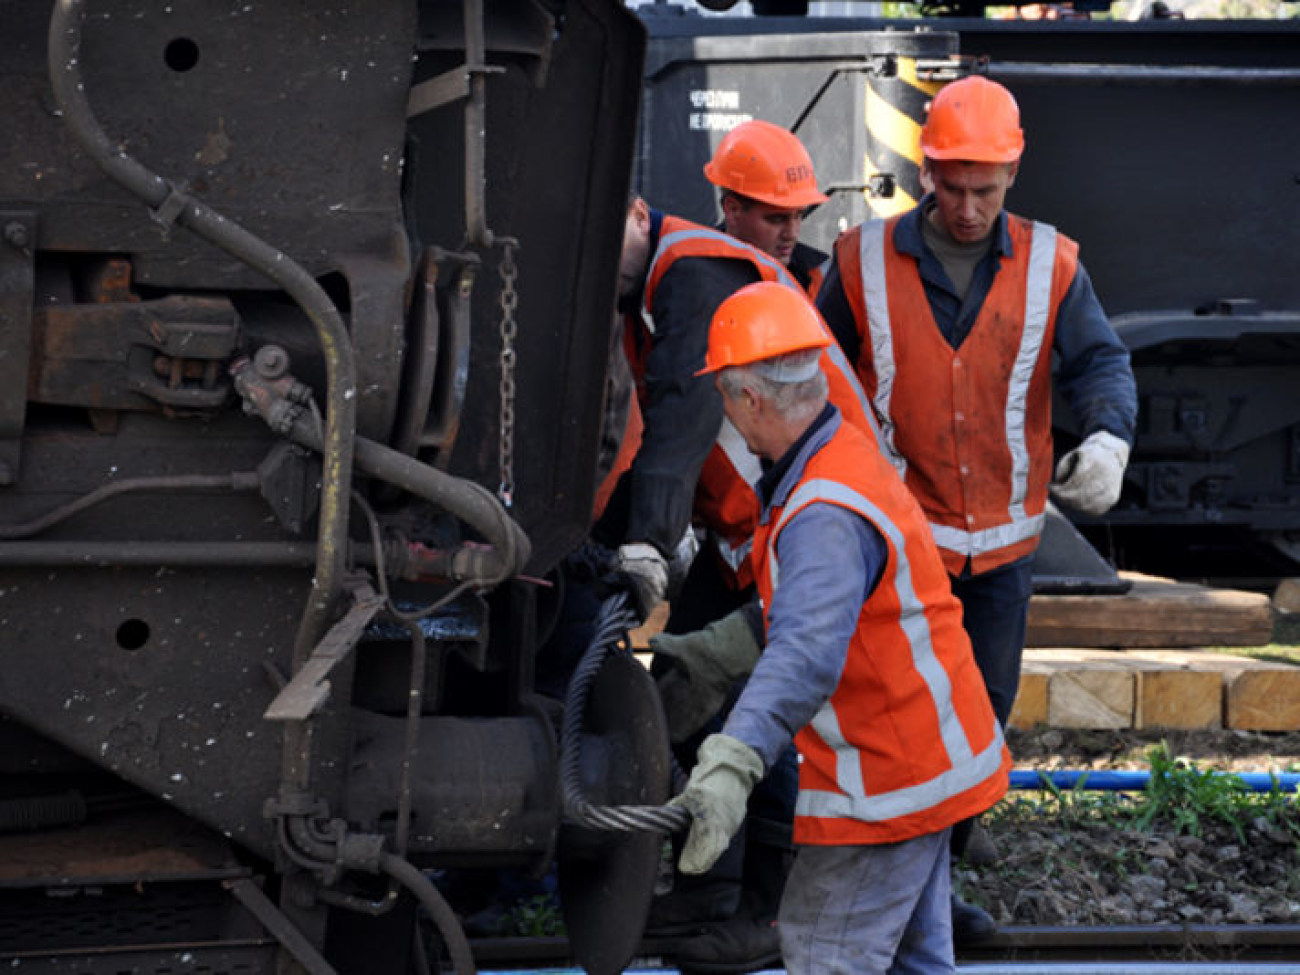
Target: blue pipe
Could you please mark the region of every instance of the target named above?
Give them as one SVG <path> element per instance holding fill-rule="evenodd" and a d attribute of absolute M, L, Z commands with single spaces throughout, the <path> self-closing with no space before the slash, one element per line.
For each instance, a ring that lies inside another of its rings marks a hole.
<path fill-rule="evenodd" d="M 1010 787 L 1014 789 L 1043 789 L 1049 784 L 1063 791 L 1078 788 L 1096 791 L 1146 791 L 1151 775 L 1150 771 L 1124 771 L 1065 769 L 1048 771 L 1040 770 L 1011 770 L 1010 775 Z M 1238 773 L 1213 771 L 1211 775 L 1234 778 L 1252 792 L 1270 792 L 1275 786 L 1283 792 L 1296 792 L 1300 785 L 1300 773 Z"/>

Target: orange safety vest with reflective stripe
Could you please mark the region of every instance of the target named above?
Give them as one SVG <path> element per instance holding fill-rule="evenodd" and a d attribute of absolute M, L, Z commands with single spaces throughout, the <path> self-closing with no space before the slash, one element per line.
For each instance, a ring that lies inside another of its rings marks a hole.
<path fill-rule="evenodd" d="M 1058 308 L 1077 271 L 1077 244 L 1048 225 L 1007 214 L 1013 255 L 1004 259 L 971 330 L 958 349 L 953 349 L 936 323 L 913 257 L 897 251 L 892 240 L 898 217 L 866 223 L 843 235 L 835 244 L 844 290 L 862 339 L 857 372 L 871 399 L 897 467 L 925 512 L 950 574 L 960 574 L 969 558 L 973 572 L 982 573 L 1034 552 L 1042 529 L 1052 466 L 1050 363 Z"/>
<path fill-rule="evenodd" d="M 879 583 L 862 606 L 838 685 L 812 721 L 794 736 L 801 758 L 794 838 L 797 843 L 823 845 L 892 843 L 931 833 L 986 810 L 1006 792 L 1011 760 L 962 625 L 961 611 L 918 505 L 884 458 L 857 429 L 842 423 L 826 444 L 810 457 L 785 503 L 768 511 L 755 536 L 755 562 L 765 615 L 781 587 L 776 545 L 783 529 L 805 506 L 823 502 L 847 508 L 875 525 L 889 552 Z"/>
<path fill-rule="evenodd" d="M 754 486 L 762 473 L 758 458 L 749 451 L 738 431 L 724 418 L 717 442 L 703 464 L 696 490 L 693 513 L 712 533 L 733 585 L 740 590 L 753 582 L 752 568 L 748 565 L 753 533 L 761 508 Z M 776 259 L 728 235 L 669 215 L 664 215 L 658 246 L 649 263 L 641 313 L 645 331 L 653 335 L 653 297 L 658 283 L 675 261 L 688 257 L 723 257 L 750 261 L 762 280 L 782 283 L 806 294 L 788 270 Z M 822 369 L 828 380 L 830 401 L 838 407 L 847 421 L 871 432 L 879 444 L 883 442 L 868 400 L 853 369 L 835 342 L 821 356 Z M 638 329 L 626 333 L 628 357 L 640 390 L 644 388 L 645 362 L 648 352 L 644 334 Z"/>

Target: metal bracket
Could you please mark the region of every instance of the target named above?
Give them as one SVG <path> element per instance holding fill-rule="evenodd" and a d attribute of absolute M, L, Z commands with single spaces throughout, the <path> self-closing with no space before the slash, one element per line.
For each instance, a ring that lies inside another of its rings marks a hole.
<path fill-rule="evenodd" d="M 247 878 L 222 882 L 225 887 L 276 939 L 310 975 L 335 975 L 335 970 L 301 931 L 262 891 L 253 881 Z"/>
<path fill-rule="evenodd" d="M 271 703 L 262 717 L 269 721 L 304 721 L 320 709 L 329 698 L 330 690 L 329 674 L 353 649 L 367 626 L 383 606 L 384 602 L 366 583 L 353 588 L 354 605 L 325 635 L 302 666 Z"/>
<path fill-rule="evenodd" d="M 121 301 L 42 307 L 36 315 L 42 338 L 32 385 L 32 401 L 101 409 L 156 410 L 203 412 L 222 408 L 231 390 L 223 366 L 238 348 L 239 316 L 227 298 L 174 295 L 150 301 Z"/>
<path fill-rule="evenodd" d="M 37 218 L 33 211 L 0 211 L 0 225 L 3 235 L 0 245 L 0 380 L 0 485 L 14 484 L 18 477 L 27 398 L 34 292 L 34 264 Z"/>

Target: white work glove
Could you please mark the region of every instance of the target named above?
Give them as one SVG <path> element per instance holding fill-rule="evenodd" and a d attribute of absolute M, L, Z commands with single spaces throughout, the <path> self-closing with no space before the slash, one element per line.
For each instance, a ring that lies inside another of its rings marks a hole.
<path fill-rule="evenodd" d="M 1051 489 L 1055 499 L 1081 512 L 1096 516 L 1103 514 L 1117 502 L 1120 496 L 1125 468 L 1129 455 L 1129 446 L 1121 439 L 1106 431 L 1098 431 L 1088 436 L 1078 447 L 1064 455 L 1058 463 Z"/>
<path fill-rule="evenodd" d="M 761 648 L 747 620 L 745 610 L 739 609 L 697 631 L 681 635 L 659 634 L 649 640 L 651 651 L 671 664 L 656 681 L 664 707 L 671 742 L 679 744 L 694 734 L 723 707 L 728 693 L 737 680 L 750 674 L 761 653 Z"/>
<path fill-rule="evenodd" d="M 644 621 L 664 597 L 667 589 L 669 573 L 667 561 L 654 545 L 642 542 L 622 544 L 617 551 L 616 568 L 628 580 L 640 619 Z"/>
<path fill-rule="evenodd" d="M 712 866 L 725 850 L 744 820 L 749 793 L 764 773 L 762 760 L 756 751 L 736 738 L 723 734 L 712 734 L 704 740 L 697 753 L 698 763 L 692 771 L 684 791 L 669 804 L 687 809 L 693 817 L 687 840 L 679 859 L 679 868 L 683 874 L 702 874 Z"/>

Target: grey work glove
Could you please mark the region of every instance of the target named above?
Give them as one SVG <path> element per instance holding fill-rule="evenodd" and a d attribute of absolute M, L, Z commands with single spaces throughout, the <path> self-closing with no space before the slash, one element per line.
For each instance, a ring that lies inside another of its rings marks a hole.
<path fill-rule="evenodd" d="M 750 674 L 761 653 L 761 648 L 746 618 L 745 610 L 737 610 L 697 631 L 680 635 L 659 634 L 651 638 L 649 646 L 652 652 L 666 659 L 672 665 L 656 680 L 664 707 L 671 741 L 678 744 L 690 737 L 721 709 L 728 693 L 735 681 Z"/>
<path fill-rule="evenodd" d="M 1109 510 L 1120 498 L 1124 472 L 1129 455 L 1129 446 L 1121 439 L 1106 431 L 1097 431 L 1087 437 L 1079 446 L 1062 457 L 1057 465 L 1051 491 L 1056 500 L 1086 514 L 1098 516 Z"/>
<path fill-rule="evenodd" d="M 644 621 L 665 596 L 669 578 L 667 561 L 653 544 L 642 542 L 622 544 L 617 550 L 616 569 L 628 580 L 640 617 Z"/>
<path fill-rule="evenodd" d="M 683 874 L 702 874 L 712 866 L 725 850 L 744 820 L 749 793 L 764 774 L 763 762 L 756 751 L 736 738 L 723 734 L 712 734 L 705 739 L 698 750 L 698 761 L 683 792 L 669 803 L 687 809 L 693 817 L 687 840 L 679 859 L 679 868 Z"/>

